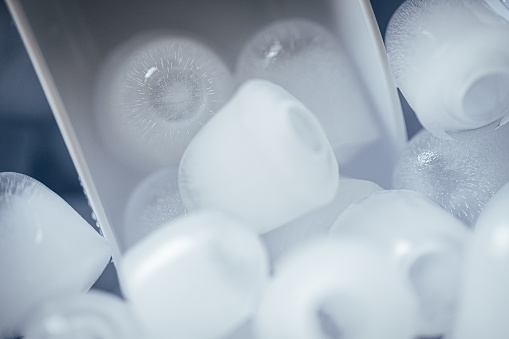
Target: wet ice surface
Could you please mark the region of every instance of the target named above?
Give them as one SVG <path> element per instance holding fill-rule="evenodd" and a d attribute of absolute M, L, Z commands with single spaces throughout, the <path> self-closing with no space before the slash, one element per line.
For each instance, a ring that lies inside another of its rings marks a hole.
<path fill-rule="evenodd" d="M 62 199 L 36 180 L 21 174 L 4 172 L 0 174 L 0 270 L 1 274 L 0 303 L 0 337 L 19 334 L 27 315 L 42 303 L 53 298 L 85 292 L 92 286 L 110 260 L 111 250 L 108 243 Z"/>
<path fill-rule="evenodd" d="M 337 163 L 330 145 L 319 123 L 308 109 L 281 87 L 264 80 L 250 80 L 240 87 L 233 97 L 197 135 L 186 150 L 179 167 L 179 187 L 182 198 L 188 211 L 204 208 L 213 208 L 225 211 L 245 221 L 261 233 L 271 230 L 320 206 L 329 203 L 334 197 L 339 179 Z"/>
<path fill-rule="evenodd" d="M 327 235 L 330 229 L 339 215 L 351 204 L 374 192 L 382 190 L 381 187 L 369 181 L 354 179 L 340 178 L 338 188 L 334 199 L 326 205 L 313 210 L 303 216 L 289 222 L 282 226 L 262 235 L 262 237 L 268 249 L 272 264 L 278 261 L 279 257 L 306 242 L 316 237 Z"/>
<path fill-rule="evenodd" d="M 137 242 L 159 227 L 172 220 L 186 213 L 178 188 L 178 168 L 166 168 L 158 171 L 148 176 L 135 188 L 130 197 L 125 210 L 124 224 L 122 228 L 122 246 L 124 250 L 130 247 Z"/>
<path fill-rule="evenodd" d="M 460 339 L 467 339 L 486 338 L 501 339 L 509 337 L 509 324 L 506 319 L 509 312 L 509 292 L 507 287 L 509 283 L 509 184 L 507 184 L 493 196 L 479 216 L 472 241 L 472 244 L 465 262 L 466 268 L 464 278 L 464 283 L 461 289 L 461 296 L 458 315 L 452 335 L 447 338 Z"/>
<path fill-rule="evenodd" d="M 141 327 L 128 305 L 118 297 L 101 292 L 94 291 L 86 294 L 53 300 L 45 304 L 33 313 L 25 329 L 25 339 L 123 339 L 134 339 L 147 338 L 142 331 Z"/>
<path fill-rule="evenodd" d="M 408 284 L 397 271 L 396 267 L 385 252 L 380 252 L 353 239 L 338 239 L 327 242 L 324 238 L 301 247 L 283 260 L 275 273 L 275 277 L 268 286 L 259 309 L 254 319 L 254 327 L 258 339 L 279 339 L 283 338 L 304 339 L 358 338 L 367 339 L 409 339 L 415 335 L 416 311 L 416 302 Z"/>
<path fill-rule="evenodd" d="M 121 283 L 126 297 L 152 338 L 200 338 L 207 339 L 220 337 L 227 334 L 247 320 L 256 307 L 264 289 L 268 273 L 268 263 L 266 251 L 255 233 L 242 223 L 218 212 L 200 211 L 176 220 L 155 231 L 141 242 L 127 251 L 121 264 Z"/>
<path fill-rule="evenodd" d="M 184 150 L 191 139 L 209 118 L 221 107 L 231 94 L 233 89 L 233 80 L 229 71 L 222 61 L 208 47 L 193 39 L 180 36 L 151 35 L 147 34 L 133 39 L 115 50 L 104 67 L 98 86 L 96 97 L 96 111 L 98 126 L 106 146 L 111 152 L 134 168 L 142 170 L 149 170 L 168 165 L 177 165 Z"/>
<path fill-rule="evenodd" d="M 468 224 L 473 226 L 482 208 L 495 192 L 509 181 L 509 147 L 509 127 L 505 125 L 495 130 L 491 127 L 455 135 L 456 140 L 445 140 L 437 138 L 424 130 L 417 134 L 410 142 L 395 169 L 393 181 L 395 187 L 417 191 L 425 195 Z"/>
<path fill-rule="evenodd" d="M 427 198 L 415 192 L 394 190 L 375 193 L 346 209 L 336 221 L 330 231 L 330 239 L 338 239 L 355 236 L 368 245 L 390 254 L 411 286 L 419 302 L 419 319 L 418 334 L 427 337 L 437 336 L 449 330 L 454 316 L 458 299 L 457 291 L 461 281 L 461 272 L 464 252 L 469 240 L 470 232 L 465 225 Z"/>

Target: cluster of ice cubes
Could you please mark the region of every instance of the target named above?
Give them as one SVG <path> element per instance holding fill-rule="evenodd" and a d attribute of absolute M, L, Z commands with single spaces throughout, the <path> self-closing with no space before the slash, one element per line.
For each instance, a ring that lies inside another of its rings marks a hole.
<path fill-rule="evenodd" d="M 509 34 L 509 23 L 475 0 L 409 0 L 396 12 L 387 36 L 388 51 L 397 82 L 426 128 L 411 140 L 393 172 L 394 188 L 381 187 L 378 183 L 344 176 L 341 170 L 379 139 L 379 123 L 359 91 L 358 77 L 334 36 L 320 25 L 300 19 L 272 23 L 255 34 L 241 51 L 234 77 L 218 57 L 200 43 L 184 37 L 142 36 L 121 47 L 108 61 L 116 66 L 104 75 L 97 107 L 105 141 L 118 157 L 147 173 L 126 204 L 120 238 L 123 255 L 117 266 L 124 300 L 97 293 L 79 295 L 90 287 L 110 258 L 109 245 L 58 197 L 41 184 L 20 174 L 0 173 L 0 301 L 0 336 L 25 334 L 29 338 L 70 338 L 305 339 L 337 339 L 508 338 L 509 328 L 504 318 L 509 306 L 509 128 L 504 125 L 509 107 L 505 68 L 485 61 L 505 56 L 506 45 L 498 46 L 498 38 Z M 461 32 L 470 24 L 477 25 L 469 33 L 488 37 L 481 44 L 490 48 L 456 64 L 439 64 L 439 56 L 445 53 L 444 63 L 478 47 L 475 37 Z"/>

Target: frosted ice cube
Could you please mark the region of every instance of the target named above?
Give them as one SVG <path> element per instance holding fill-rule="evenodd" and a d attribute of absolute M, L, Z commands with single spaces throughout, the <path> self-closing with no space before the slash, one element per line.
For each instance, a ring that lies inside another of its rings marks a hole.
<path fill-rule="evenodd" d="M 116 296 L 92 290 L 91 293 L 59 299 L 49 302 L 32 314 L 25 330 L 25 339 L 88 339 L 92 338 L 109 339 L 135 339 L 146 338 L 139 323 L 132 313 L 128 305 Z"/>
<path fill-rule="evenodd" d="M 402 92 L 424 127 L 439 138 L 450 139 L 449 132 L 476 129 L 494 122 L 503 124 L 509 121 L 508 107 L 509 103 L 509 65 L 507 61 L 509 57 L 509 23 L 490 10 L 483 1 L 473 0 L 407 0 L 394 14 L 388 26 L 385 40 L 392 70 L 396 81 Z"/>
<path fill-rule="evenodd" d="M 509 312 L 509 261 L 509 184 L 507 184 L 493 196 L 479 216 L 466 261 L 458 313 L 451 338 L 458 339 L 475 339 L 479 338 L 504 339 L 509 337 L 509 324 L 506 318 Z"/>
<path fill-rule="evenodd" d="M 178 188 L 178 170 L 175 168 L 167 168 L 158 171 L 145 178 L 135 189 L 131 195 L 125 209 L 124 220 L 124 224 L 121 237 L 123 250 L 127 249 L 154 230 L 166 223 L 186 213 Z"/>
<path fill-rule="evenodd" d="M 236 71 L 237 80 L 241 82 L 253 78 L 259 78 L 271 81 L 284 88 L 298 99 L 316 115 L 323 127 L 334 151 L 339 164 L 343 165 L 355 160 L 365 148 L 381 136 L 380 124 L 359 81 L 359 77 L 345 51 L 332 34 L 319 24 L 303 19 L 286 19 L 274 22 L 263 28 L 246 43 L 238 59 Z"/>
<path fill-rule="evenodd" d="M 95 105 L 98 127 L 105 145 L 114 154 L 134 168 L 144 170 L 152 170 L 163 166 L 177 165 L 186 146 L 196 133 L 230 96 L 233 90 L 233 79 L 228 69 L 219 58 L 209 48 L 198 41 L 187 37 L 156 34 L 145 34 L 128 41 L 119 47 L 109 56 L 97 85 Z"/>
<path fill-rule="evenodd" d="M 276 262 L 281 256 L 305 242 L 315 237 L 327 235 L 330 229 L 339 215 L 351 204 L 374 192 L 382 190 L 382 188 L 376 184 L 369 181 L 356 179 L 340 178 L 338 188 L 334 199 L 328 204 L 311 211 L 303 216 L 289 222 L 282 226 L 264 234 L 262 236 L 269 252 L 272 263 Z"/>
<path fill-rule="evenodd" d="M 460 282 L 462 262 L 466 244 L 470 236 L 469 230 L 462 222 L 455 218 L 424 196 L 413 191 L 395 190 L 375 193 L 346 209 L 339 217 L 330 231 L 330 238 L 334 239 L 355 236 L 371 246 L 391 255 L 401 271 L 411 284 L 419 302 L 419 334 L 423 336 L 435 336 L 444 333 L 450 326 L 455 313 L 458 297 L 457 290 Z"/>
<path fill-rule="evenodd" d="M 279 339 L 283 338 L 302 339 L 351 338 L 374 339 L 406 339 L 414 337 L 416 328 L 417 308 L 415 297 L 412 295 L 409 284 L 402 278 L 394 264 L 387 255 L 361 243 L 354 239 L 345 238 L 328 242 L 323 238 L 301 247 L 284 259 L 267 289 L 254 320 L 254 328 L 258 339 Z"/>
<path fill-rule="evenodd" d="M 483 129 L 456 134 L 456 140 L 445 140 L 435 137 L 424 129 L 413 138 L 396 166 L 393 179 L 395 188 L 407 189 L 417 191 L 425 195 L 468 224 L 473 226 L 482 208 L 495 192 L 503 186 L 509 179 L 509 126 L 505 125 L 495 130 L 488 127 Z"/>
<path fill-rule="evenodd" d="M 246 321 L 253 311 L 263 291 L 268 274 L 267 254 L 256 234 L 243 224 L 219 212 L 201 211 L 180 218 L 155 231 L 126 252 L 121 263 L 120 280 L 125 295 L 153 339 L 172 338 L 205 339 L 216 338 L 228 333 Z"/>
<path fill-rule="evenodd" d="M 51 298 L 85 292 L 92 286 L 110 260 L 111 249 L 108 243 L 62 199 L 38 181 L 22 174 L 6 172 L 0 174 L 0 330 L 0 338 L 19 334 L 26 316 L 38 306 Z"/>
<path fill-rule="evenodd" d="M 185 205 L 189 211 L 204 207 L 224 210 L 247 222 L 261 233 L 272 229 L 332 200 L 338 184 L 338 166 L 333 152 L 319 123 L 309 110 L 282 88 L 266 80 L 250 80 L 240 87 L 236 94 L 206 126 L 193 138 L 182 159 L 179 171 L 179 189 Z"/>

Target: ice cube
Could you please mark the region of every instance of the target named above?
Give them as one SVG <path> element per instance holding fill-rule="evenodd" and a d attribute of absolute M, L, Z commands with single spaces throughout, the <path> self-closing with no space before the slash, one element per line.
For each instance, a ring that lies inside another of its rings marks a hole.
<path fill-rule="evenodd" d="M 509 180 L 509 126 L 505 125 L 495 130 L 489 127 L 456 135 L 455 140 L 445 140 L 435 137 L 424 129 L 413 138 L 396 166 L 393 179 L 395 188 L 406 189 L 417 191 L 427 196 L 451 213 L 470 225 L 474 225 L 478 215 L 490 197 Z"/>
<path fill-rule="evenodd" d="M 87 339 L 91 338 L 110 339 L 134 339 L 147 338 L 142 331 L 140 325 L 127 304 L 117 297 L 103 292 L 92 291 L 86 294 L 59 299 L 47 303 L 36 311 L 31 316 L 25 331 L 24 339 Z"/>
<path fill-rule="evenodd" d="M 377 117 L 368 97 L 364 95 L 366 91 L 360 83 L 358 74 L 344 49 L 333 34 L 319 24 L 303 19 L 284 19 L 269 24 L 254 35 L 245 45 L 237 60 L 236 77 L 239 82 L 254 78 L 266 79 L 280 85 L 302 102 L 307 108 L 316 115 L 326 133 L 340 165 L 349 165 L 370 157 L 374 153 L 366 154 L 368 148 L 383 144 L 380 140 L 383 133 L 382 124 Z M 363 175 L 372 170 L 372 166 L 359 166 L 348 175 Z M 380 166 L 376 171 L 381 172 Z M 384 174 L 390 178 L 389 173 Z"/>
<path fill-rule="evenodd" d="M 98 127 L 105 145 L 110 151 L 135 169 L 146 170 L 153 170 L 162 166 L 177 165 L 186 146 L 195 134 L 229 97 L 233 90 L 233 79 L 228 69 L 219 58 L 206 46 L 200 42 L 187 37 L 146 33 L 136 37 L 117 48 L 109 57 L 105 64 L 97 85 L 95 106 Z"/>
<path fill-rule="evenodd" d="M 354 236 L 362 239 L 365 243 L 386 253 L 390 253 L 394 260 L 399 266 L 400 271 L 411 285 L 419 303 L 419 335 L 432 337 L 442 334 L 449 329 L 455 313 L 458 296 L 457 291 L 461 278 L 461 266 L 466 244 L 471 234 L 466 226 L 423 195 L 412 191 L 394 190 L 375 193 L 348 208 L 339 216 L 330 232 L 330 238 L 335 239 Z"/>
<path fill-rule="evenodd" d="M 260 298 L 268 275 L 268 267 L 266 251 L 255 233 L 246 226 L 234 219 L 218 212 L 200 211 L 175 220 L 155 231 L 126 252 L 120 266 L 120 281 L 125 295 L 152 339 L 167 338 L 209 339 L 220 337 L 227 334 L 247 320 L 252 313 Z"/>
<path fill-rule="evenodd" d="M 272 264 L 274 264 L 281 256 L 307 241 L 315 237 L 327 235 L 330 229 L 341 212 L 351 204 L 374 192 L 382 190 L 382 188 L 376 184 L 369 181 L 356 179 L 340 178 L 338 188 L 334 200 L 328 204 L 324 206 L 311 211 L 303 216 L 289 222 L 282 226 L 264 234 L 262 236 L 269 252 Z"/>
<path fill-rule="evenodd" d="M 38 306 L 51 298 L 85 292 L 92 286 L 110 260 L 111 249 L 108 243 L 76 212 L 63 200 L 41 183 L 30 177 L 18 173 L 0 172 L 0 329 L 0 337 L 7 337 L 20 334 L 26 316 Z"/>
<path fill-rule="evenodd" d="M 508 122 L 509 90 L 509 43 L 509 23 L 490 10 L 483 1 L 473 0 L 407 0 L 394 14 L 388 26 L 385 40 L 390 63 L 397 84 L 424 127 L 437 137 L 450 139 L 450 132 L 476 129 L 494 122 L 503 123 Z"/>
<path fill-rule="evenodd" d="M 122 246 L 124 250 L 130 247 L 156 229 L 166 223 L 186 213 L 178 188 L 178 172 L 177 168 L 166 168 L 155 172 L 144 179 L 135 189 L 130 197 L 125 210 L 124 225 L 121 236 Z"/>
<path fill-rule="evenodd" d="M 320 125 L 312 113 L 284 89 L 268 81 L 256 79 L 247 81 L 213 119 L 193 138 L 182 159 L 179 171 L 179 189 L 186 208 L 190 211 L 202 208 L 213 208 L 226 211 L 245 221 L 262 233 L 268 231 L 331 201 L 335 194 L 339 178 L 338 167 L 334 154 Z"/>
<path fill-rule="evenodd" d="M 302 339 L 351 338 L 374 339 L 406 339 L 414 337 L 417 317 L 417 304 L 408 284 L 399 274 L 395 265 L 385 253 L 376 250 L 353 239 L 342 238 L 331 241 L 320 239 L 301 247 L 282 260 L 273 280 L 269 284 L 254 320 L 254 328 L 258 339 L 279 339 L 283 338 Z"/>
<path fill-rule="evenodd" d="M 509 312 L 509 261 L 509 184 L 507 184 L 493 196 L 479 216 L 469 251 L 466 260 L 458 314 L 451 338 L 458 339 L 476 339 L 481 338 L 504 339 L 509 337 L 509 324 L 506 318 Z"/>

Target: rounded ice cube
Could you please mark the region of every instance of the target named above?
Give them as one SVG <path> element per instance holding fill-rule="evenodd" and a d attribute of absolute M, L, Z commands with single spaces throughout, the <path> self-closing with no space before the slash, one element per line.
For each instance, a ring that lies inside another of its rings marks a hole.
<path fill-rule="evenodd" d="M 260 298 L 268 276 L 268 263 L 266 251 L 255 233 L 242 223 L 219 212 L 200 211 L 175 220 L 154 232 L 128 250 L 121 263 L 120 280 L 125 295 L 152 339 L 169 338 L 208 339 L 222 336 L 239 326 L 251 315 Z"/>
<path fill-rule="evenodd" d="M 86 294 L 60 299 L 49 302 L 36 311 L 30 318 L 25 330 L 25 339 L 87 339 L 91 338 L 98 339 L 135 339 L 146 338 L 137 319 L 135 318 L 128 305 L 119 298 L 107 293 L 96 291 L 92 291 Z"/>
<path fill-rule="evenodd" d="M 509 23 L 490 10 L 482 1 L 474 0 L 407 0 L 394 14 L 388 26 L 385 40 L 390 63 L 396 82 L 410 105 L 414 110 L 423 126 L 437 137 L 451 139 L 450 132 L 469 130 L 479 128 L 492 123 L 503 124 L 509 122 L 509 114 L 507 108 L 509 104 L 509 47 Z"/>
<path fill-rule="evenodd" d="M 493 130 L 487 128 L 460 133 L 454 140 L 446 140 L 435 137 L 427 131 L 423 130 L 412 139 L 396 165 L 393 180 L 394 187 L 398 189 L 407 189 L 420 192 L 469 225 L 473 226 L 481 210 L 486 203 L 509 179 L 509 124 Z"/>
<path fill-rule="evenodd" d="M 335 239 L 355 236 L 372 246 L 391 255 L 410 284 L 419 301 L 419 322 L 418 335 L 431 337 L 442 334 L 450 328 L 455 312 L 458 299 L 457 291 L 461 278 L 461 270 L 465 248 L 471 234 L 466 226 L 423 195 L 412 191 L 394 190 L 375 193 L 346 209 L 339 217 L 331 229 L 329 237 Z"/>
<path fill-rule="evenodd" d="M 345 238 L 328 242 L 324 239 L 317 240 L 298 249 L 282 260 L 273 280 L 269 284 L 258 311 L 254 319 L 254 329 L 258 339 L 279 339 L 283 338 L 302 339 L 350 338 L 369 339 L 406 339 L 414 337 L 416 328 L 417 306 L 409 285 L 398 272 L 394 264 L 387 255 L 355 240 Z"/>
<path fill-rule="evenodd" d="M 97 85 L 95 105 L 98 127 L 105 145 L 110 151 L 132 167 L 141 170 L 153 170 L 164 166 L 177 165 L 185 148 L 196 133 L 230 96 L 233 90 L 233 80 L 231 74 L 220 58 L 204 44 L 191 38 L 180 36 L 147 33 L 133 38 L 114 50 L 105 64 Z"/>
<path fill-rule="evenodd" d="M 506 319 L 509 312 L 509 292 L 507 287 L 509 283 L 509 182 L 491 198 L 479 216 L 469 251 L 466 259 L 465 270 L 462 287 L 460 291 L 460 300 L 457 318 L 450 338 L 459 339 L 475 339 L 479 338 L 502 339 L 509 337 L 509 324 Z"/>
<path fill-rule="evenodd" d="M 41 183 L 30 177 L 17 173 L 5 172 L 0 174 L 0 330 L 0 337 L 19 335 L 27 315 L 38 306 L 50 299 L 65 295 L 79 294 L 88 290 L 98 278 L 110 260 L 111 249 L 108 243 L 75 211 L 61 198 Z"/>
<path fill-rule="evenodd" d="M 187 209 L 212 208 L 223 210 L 245 221 L 262 233 L 268 231 L 331 201 L 337 189 L 339 177 L 338 166 L 330 145 L 318 121 L 308 109 L 281 87 L 265 80 L 248 80 L 212 120 L 193 138 L 182 159 L 179 171 L 179 187 L 182 198 Z"/>
<path fill-rule="evenodd" d="M 122 248 L 125 250 L 153 231 L 157 228 L 186 213 L 178 188 L 178 170 L 175 168 L 166 168 L 155 172 L 145 178 L 135 189 L 128 200 L 124 215 L 124 225 L 121 236 L 122 244 Z"/>

